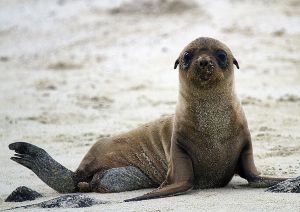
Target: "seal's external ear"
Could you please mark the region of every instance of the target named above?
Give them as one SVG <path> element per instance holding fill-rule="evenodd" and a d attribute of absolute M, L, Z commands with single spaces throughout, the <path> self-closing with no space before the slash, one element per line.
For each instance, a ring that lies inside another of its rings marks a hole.
<path fill-rule="evenodd" d="M 238 69 L 239 69 L 239 65 L 236 59 L 234 57 L 233 59 L 233 63 L 237 68 Z"/>
<path fill-rule="evenodd" d="M 175 62 L 174 67 L 174 69 L 176 69 L 179 63 L 179 59 L 178 58 Z"/>

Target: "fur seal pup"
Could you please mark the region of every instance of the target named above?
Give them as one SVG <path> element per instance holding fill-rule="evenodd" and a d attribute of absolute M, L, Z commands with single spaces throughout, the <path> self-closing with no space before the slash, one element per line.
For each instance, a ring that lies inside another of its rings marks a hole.
<path fill-rule="evenodd" d="M 260 176 L 254 164 L 251 139 L 246 119 L 241 105 L 235 92 L 234 83 L 234 65 L 239 68 L 237 61 L 228 47 L 219 41 L 211 38 L 200 37 L 186 46 L 181 53 L 175 63 L 174 70 L 179 66 L 179 94 L 175 114 L 164 117 L 126 133 L 107 138 L 103 138 L 94 144 L 85 156 L 75 172 L 70 171 L 57 162 L 42 149 L 31 144 L 23 142 L 10 143 L 9 148 L 17 153 L 12 160 L 30 169 L 49 186 L 59 192 L 64 193 L 81 191 L 92 192 L 118 192 L 160 186 L 156 190 L 139 197 L 124 201 L 132 201 L 163 197 L 181 194 L 194 188 L 214 188 L 226 186 L 236 173 L 247 180 L 252 187 L 267 187 L 272 186 L 286 179 L 280 178 L 271 178 Z"/>

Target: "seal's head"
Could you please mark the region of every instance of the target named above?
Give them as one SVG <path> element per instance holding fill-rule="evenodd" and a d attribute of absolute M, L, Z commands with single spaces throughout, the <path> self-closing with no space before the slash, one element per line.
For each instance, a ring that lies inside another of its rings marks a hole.
<path fill-rule="evenodd" d="M 233 56 L 230 50 L 226 45 L 215 39 L 206 37 L 200 37 L 187 45 L 181 53 L 179 57 L 175 63 L 174 68 L 175 70 L 179 64 L 180 72 L 180 77 L 186 79 L 194 84 L 201 86 L 211 85 L 215 84 L 228 78 L 233 78 L 229 76 L 231 76 L 233 72 L 233 65 L 239 68 L 238 62 Z"/>

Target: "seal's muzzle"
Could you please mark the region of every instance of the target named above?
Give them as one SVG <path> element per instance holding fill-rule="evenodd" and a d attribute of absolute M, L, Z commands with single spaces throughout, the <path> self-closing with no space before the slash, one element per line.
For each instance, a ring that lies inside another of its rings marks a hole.
<path fill-rule="evenodd" d="M 198 67 L 198 73 L 202 81 L 203 80 L 205 81 L 209 80 L 212 74 L 214 69 L 214 65 L 212 60 L 207 56 L 201 56 L 197 59 Z"/>

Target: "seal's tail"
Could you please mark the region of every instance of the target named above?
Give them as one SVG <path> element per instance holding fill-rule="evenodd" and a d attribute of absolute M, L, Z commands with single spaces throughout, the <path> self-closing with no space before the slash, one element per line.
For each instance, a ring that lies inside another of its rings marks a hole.
<path fill-rule="evenodd" d="M 34 145 L 24 142 L 17 142 L 9 144 L 9 150 L 13 150 L 17 153 L 10 159 L 30 169 L 44 182 L 49 186 L 55 190 L 61 193 L 70 193 L 76 191 L 77 184 L 74 179 L 75 179 L 75 174 L 71 171 L 63 166 L 52 158 L 45 150 Z"/>

